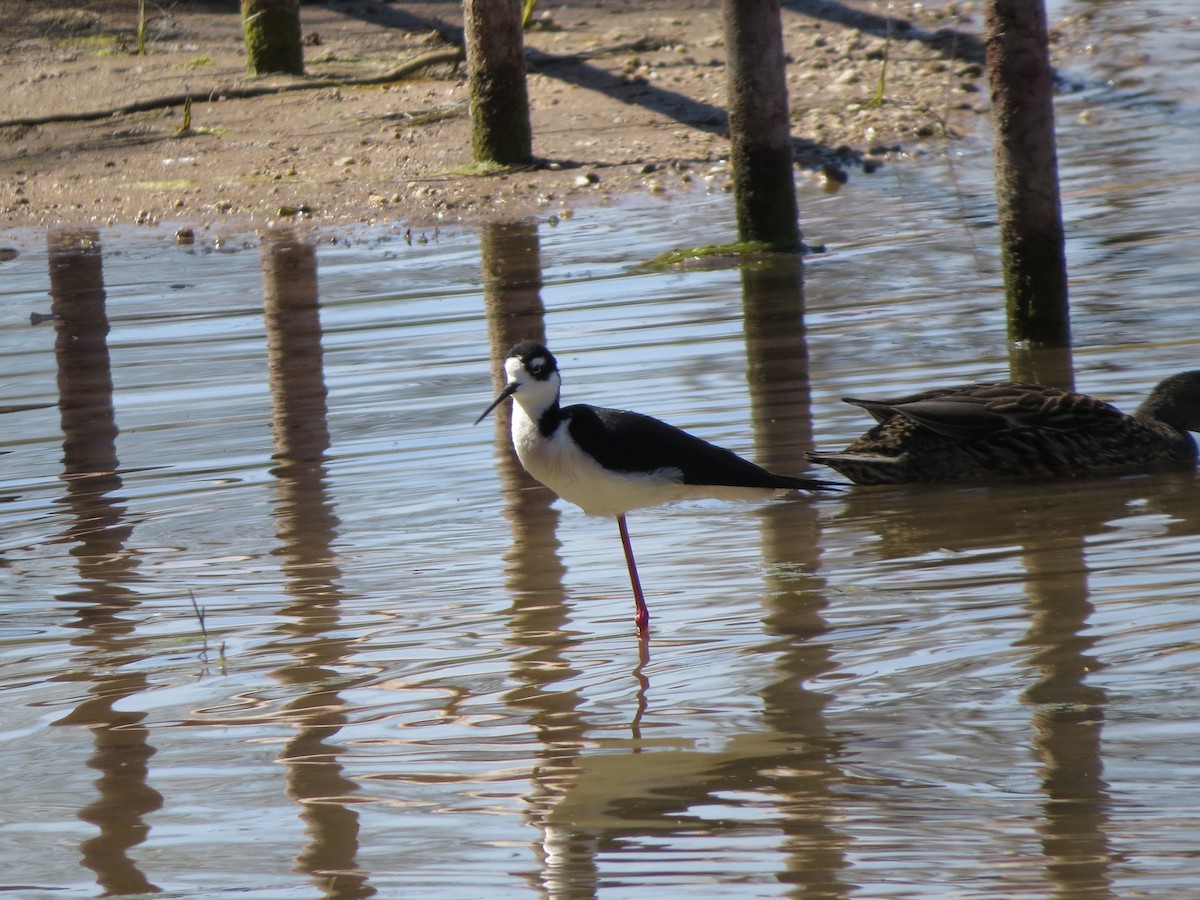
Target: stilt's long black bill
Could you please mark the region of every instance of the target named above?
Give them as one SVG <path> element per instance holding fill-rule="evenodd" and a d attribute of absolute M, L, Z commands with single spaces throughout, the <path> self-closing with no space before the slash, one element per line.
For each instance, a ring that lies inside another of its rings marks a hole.
<path fill-rule="evenodd" d="M 477 424 L 481 421 L 498 405 L 517 390 L 518 384 L 514 382 L 507 385 L 496 398 L 475 421 L 473 424 Z"/>

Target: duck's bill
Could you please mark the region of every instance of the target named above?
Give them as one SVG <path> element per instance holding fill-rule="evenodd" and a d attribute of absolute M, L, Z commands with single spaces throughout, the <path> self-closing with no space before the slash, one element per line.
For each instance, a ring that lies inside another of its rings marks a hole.
<path fill-rule="evenodd" d="M 486 417 L 503 401 L 513 394 L 518 389 L 518 384 L 514 382 L 507 385 L 494 400 L 475 421 L 473 424 L 477 424 Z"/>

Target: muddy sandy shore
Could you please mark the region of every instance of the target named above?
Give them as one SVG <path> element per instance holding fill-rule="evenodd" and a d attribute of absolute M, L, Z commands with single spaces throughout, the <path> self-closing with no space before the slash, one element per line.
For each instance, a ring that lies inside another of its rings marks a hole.
<path fill-rule="evenodd" d="M 335 226 L 389 221 L 421 225 L 532 215 L 551 216 L 628 192 L 651 192 L 669 200 L 694 192 L 728 190 L 724 55 L 719 2 L 618 0 L 540 4 L 527 41 L 535 151 L 541 165 L 528 170 L 480 176 L 471 169 L 464 69 L 451 61 L 436 64 L 399 83 L 340 87 L 330 81 L 378 75 L 417 55 L 450 49 L 462 38 L 459 2 L 404 3 L 373 0 L 301 4 L 309 81 L 318 87 L 237 100 L 226 94 L 245 84 L 287 84 L 246 78 L 239 18 L 231 3 L 182 0 L 152 5 L 146 55 L 135 52 L 136 4 L 127 0 L 64 3 L 0 0 L 7 35 L 0 59 L 0 81 L 6 100 L 0 123 L 0 220 L 11 225 L 185 223 L 201 228 L 224 224 L 256 228 L 285 220 Z M 983 71 L 980 15 L 972 3 L 801 2 L 785 3 L 784 19 L 798 175 L 830 184 L 859 179 L 914 155 L 941 151 L 958 136 L 986 126 L 987 94 Z M 181 104 L 81 121 L 37 122 L 50 114 L 102 111 L 183 93 L 196 95 L 186 133 Z"/>

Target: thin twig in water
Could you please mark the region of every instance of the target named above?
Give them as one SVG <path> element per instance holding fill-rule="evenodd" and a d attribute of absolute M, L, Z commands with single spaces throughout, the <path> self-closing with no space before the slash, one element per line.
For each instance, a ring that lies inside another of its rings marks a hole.
<path fill-rule="evenodd" d="M 209 636 L 207 630 L 205 618 L 205 611 L 199 606 L 193 590 L 189 590 L 189 595 L 197 620 L 199 624 L 202 637 L 202 643 L 201 658 L 207 663 L 209 647 Z"/>
<path fill-rule="evenodd" d="M 195 613 L 198 620 L 205 645 L 207 645 L 208 640 L 208 636 L 205 623 L 205 611 L 199 606 L 195 596 L 194 591 L 189 590 L 189 596 Z"/>
<path fill-rule="evenodd" d="M 199 624 L 202 637 L 202 645 L 200 657 L 205 666 L 205 674 L 207 674 L 207 666 L 209 662 L 209 635 L 206 624 L 206 614 L 204 608 L 200 607 L 193 591 L 189 589 L 189 595 L 196 618 Z M 225 674 L 227 669 L 226 642 L 222 641 L 218 649 L 218 656 L 221 674 Z"/>

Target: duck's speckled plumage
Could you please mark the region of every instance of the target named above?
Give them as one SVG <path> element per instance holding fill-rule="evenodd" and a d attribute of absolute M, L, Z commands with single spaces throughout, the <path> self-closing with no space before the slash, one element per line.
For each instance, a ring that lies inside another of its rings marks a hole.
<path fill-rule="evenodd" d="M 978 481 L 1012 477 L 1070 476 L 1145 469 L 1163 465 L 1196 465 L 1197 446 L 1189 431 L 1200 431 L 1200 370 L 1173 375 L 1161 382 L 1132 416 L 1094 397 L 1062 389 L 1022 383 L 994 383 L 956 386 L 889 400 L 845 400 L 868 411 L 878 423 L 840 453 L 810 453 L 811 460 L 832 467 L 860 485 L 924 482 Z"/>

